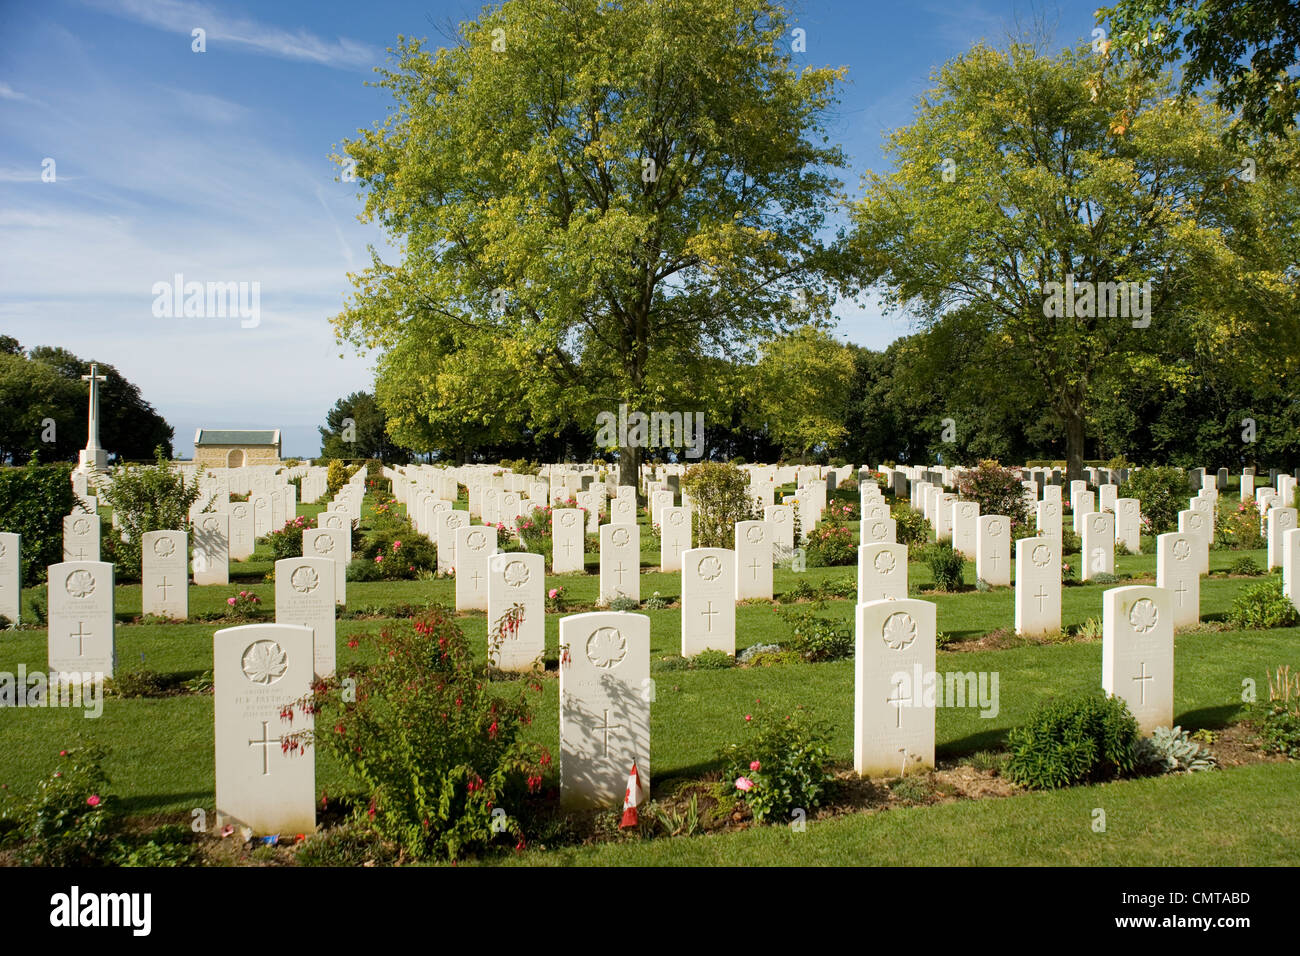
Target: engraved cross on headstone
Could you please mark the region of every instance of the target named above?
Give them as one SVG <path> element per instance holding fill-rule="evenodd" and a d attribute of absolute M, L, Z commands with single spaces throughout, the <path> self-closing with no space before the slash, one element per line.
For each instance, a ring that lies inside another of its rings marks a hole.
<path fill-rule="evenodd" d="M 69 637 L 74 637 L 78 639 L 78 656 L 84 656 L 84 638 L 93 636 L 93 632 L 88 633 L 84 632 L 84 622 L 78 621 L 78 631 L 75 633 L 70 633 Z"/>
<path fill-rule="evenodd" d="M 711 632 L 712 617 L 720 613 L 719 611 L 712 609 L 712 602 L 710 600 L 706 602 L 706 608 L 700 611 L 701 615 L 706 616 L 706 629 Z"/>
<path fill-rule="evenodd" d="M 261 746 L 263 749 L 263 775 L 269 775 L 269 761 L 270 747 L 273 745 L 279 746 L 281 741 L 269 737 L 269 721 L 262 721 L 263 737 L 261 740 L 250 739 L 248 743 L 249 747 L 256 746 Z"/>
<path fill-rule="evenodd" d="M 1145 662 L 1141 662 L 1140 676 L 1133 677 L 1132 680 L 1139 682 L 1140 692 L 1140 704 L 1145 706 L 1145 698 L 1146 682 L 1154 679 L 1154 675 L 1147 675 L 1145 672 Z"/>
<path fill-rule="evenodd" d="M 1044 610 L 1045 601 L 1049 595 L 1047 593 L 1044 585 L 1040 584 L 1039 591 L 1032 596 L 1038 599 L 1039 607 L 1040 612 Z"/>
<path fill-rule="evenodd" d="M 886 702 L 895 706 L 896 714 L 896 728 L 901 728 L 901 715 L 903 706 L 910 705 L 913 699 L 910 694 L 905 697 L 901 694 L 903 685 L 901 681 L 894 686 L 898 693 L 898 697 L 887 697 Z"/>
<path fill-rule="evenodd" d="M 603 741 L 604 755 L 608 756 L 609 752 L 609 735 L 611 730 L 619 730 L 626 729 L 625 725 L 616 724 L 611 725 L 609 721 L 609 711 L 605 708 L 603 725 L 595 728 L 596 732 L 603 733 Z"/>

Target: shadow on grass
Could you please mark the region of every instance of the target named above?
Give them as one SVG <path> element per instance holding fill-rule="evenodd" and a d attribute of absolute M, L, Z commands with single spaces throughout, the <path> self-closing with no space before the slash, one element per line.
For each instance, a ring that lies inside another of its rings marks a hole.
<path fill-rule="evenodd" d="M 1202 708 L 1181 713 L 1176 715 L 1175 723 L 1185 729 L 1198 729 L 1202 728 L 1219 729 L 1227 726 L 1232 723 L 1242 715 L 1243 709 L 1240 704 Z"/>

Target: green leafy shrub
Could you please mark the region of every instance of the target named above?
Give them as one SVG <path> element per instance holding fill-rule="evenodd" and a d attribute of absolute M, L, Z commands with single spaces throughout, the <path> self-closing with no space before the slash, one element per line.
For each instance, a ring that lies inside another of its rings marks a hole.
<path fill-rule="evenodd" d="M 1186 508 L 1189 495 L 1188 475 L 1181 469 L 1172 467 L 1138 468 L 1130 472 L 1129 480 L 1119 487 L 1118 497 L 1139 498 L 1141 514 L 1149 524 L 1152 534 L 1159 534 L 1177 530 L 1177 513 Z"/>
<path fill-rule="evenodd" d="M 681 479 L 681 487 L 691 498 L 696 547 L 730 548 L 733 543 L 735 522 L 748 519 L 753 509 L 749 493 L 749 477 L 747 472 L 733 465 L 719 462 L 705 462 L 688 468 Z"/>
<path fill-rule="evenodd" d="M 656 591 L 650 598 L 646 599 L 643 605 L 646 610 L 656 610 L 668 608 L 671 603 L 668 599 L 663 597 Z"/>
<path fill-rule="evenodd" d="M 315 741 L 328 750 L 371 798 L 369 806 L 354 817 L 413 858 L 457 857 L 488 845 L 502 829 L 490 815 L 494 807 L 519 806 L 526 790 L 538 790 L 550 754 L 520 740 L 524 725 L 533 719 L 526 697 L 528 687 L 540 692 L 540 684 L 519 682 L 513 694 L 489 683 L 484 666 L 476 663 L 469 643 L 448 609 L 435 605 L 427 614 L 404 626 L 357 638 L 375 642 L 378 664 L 354 667 L 317 686 L 313 707 L 317 709 Z M 346 701 L 342 692 L 345 678 L 355 681 L 355 702 Z M 507 819 L 503 828 L 518 837 L 523 832 L 517 820 Z"/>
<path fill-rule="evenodd" d="M 625 596 L 617 596 L 610 601 L 608 606 L 610 611 L 635 611 L 639 609 L 639 603 L 636 599 Z"/>
<path fill-rule="evenodd" d="M 1217 760 L 1211 752 L 1192 739 L 1190 733 L 1177 726 L 1171 729 L 1166 727 L 1157 727 L 1152 737 L 1138 740 L 1135 758 L 1137 768 L 1147 773 L 1156 774 L 1179 772 L 1196 772 L 1217 768 Z"/>
<path fill-rule="evenodd" d="M 745 715 L 743 742 L 727 745 L 721 752 L 724 772 L 721 786 L 745 802 L 758 822 L 788 820 L 796 807 L 808 811 L 820 804 L 832 777 L 828 772 L 830 728 L 827 724 L 812 721 L 802 708 L 783 716 L 759 705 L 755 713 Z"/>
<path fill-rule="evenodd" d="M 1300 620 L 1300 616 L 1289 598 L 1284 595 L 1281 581 L 1269 581 L 1247 587 L 1235 598 L 1227 617 L 1234 627 L 1244 629 L 1263 629 L 1295 626 Z"/>
<path fill-rule="evenodd" d="M 716 649 L 707 649 L 689 658 L 690 669 L 725 669 L 735 666 L 736 661 L 732 656 L 724 651 Z"/>
<path fill-rule="evenodd" d="M 166 696 L 172 687 L 170 679 L 155 671 L 143 668 L 133 670 L 117 672 L 111 679 L 110 688 L 114 695 L 124 698 L 152 698 Z"/>
<path fill-rule="evenodd" d="M 781 651 L 780 644 L 774 644 L 756 643 L 739 652 L 736 659 L 738 664 L 743 664 L 748 663 L 756 654 Z"/>
<path fill-rule="evenodd" d="M 430 575 L 436 571 L 437 563 L 436 547 L 430 539 L 418 532 L 407 521 L 385 523 L 365 533 L 358 551 L 358 559 L 352 565 L 362 565 L 372 570 L 374 577 L 357 578 L 368 580 L 411 580 Z"/>
<path fill-rule="evenodd" d="M 340 459 L 332 459 L 329 463 L 326 478 L 326 498 L 333 498 L 337 493 L 347 482 L 350 476 L 349 470 L 346 464 Z"/>
<path fill-rule="evenodd" d="M 1242 576 L 1260 576 L 1265 574 L 1265 570 L 1250 556 L 1241 556 L 1232 562 L 1228 569 L 1228 574 Z"/>
<path fill-rule="evenodd" d="M 87 745 L 61 751 L 57 770 L 38 783 L 35 795 L 25 802 L 15 799 L 5 788 L 0 813 L 0 831 L 5 832 L 8 840 L 17 843 L 19 859 L 25 864 L 49 867 L 98 866 L 110 863 L 116 848 L 110 811 L 112 798 L 106 793 L 109 781 L 102 766 L 106 753 L 100 745 Z"/>
<path fill-rule="evenodd" d="M 195 855 L 194 834 L 190 829 L 180 824 L 166 824 L 148 833 L 132 838 L 121 837 L 113 855 L 112 865 L 126 867 L 179 867 L 191 864 Z"/>
<path fill-rule="evenodd" d="M 803 600 L 811 600 L 816 598 L 819 590 L 806 579 L 799 579 L 796 583 L 782 593 L 779 598 L 780 603 L 792 603 Z"/>
<path fill-rule="evenodd" d="M 112 485 L 100 489 L 100 497 L 111 506 L 120 526 L 121 534 L 107 534 L 104 538 L 105 560 L 114 563 L 116 580 L 138 580 L 141 573 L 141 552 L 143 535 L 147 532 L 163 530 L 179 530 L 188 528 L 190 507 L 200 498 L 197 483 L 188 484 L 159 447 L 156 451 L 156 463 L 151 466 L 121 466 L 114 471 Z"/>
<path fill-rule="evenodd" d="M 1030 516 L 1020 470 L 1002 467 L 996 460 L 981 460 L 975 468 L 962 472 L 957 479 L 957 489 L 963 500 L 973 500 L 980 504 L 980 515 L 1004 515 L 1009 517 L 1012 529 L 1029 525 Z"/>
<path fill-rule="evenodd" d="M 896 543 L 912 546 L 927 544 L 932 536 L 933 531 L 929 521 L 925 518 L 923 512 L 914 509 L 906 502 L 900 502 L 891 509 L 891 516 L 896 523 Z"/>
<path fill-rule="evenodd" d="M 934 545 L 927 551 L 927 561 L 935 580 L 935 586 L 939 591 L 952 592 L 959 591 L 963 583 L 964 557 L 954 549 L 951 542 L 945 540 Z"/>
<path fill-rule="evenodd" d="M 1007 736 L 1011 755 L 1006 767 L 1006 776 L 1015 783 L 1034 789 L 1050 789 L 1110 779 L 1132 771 L 1135 765 L 1135 749 L 1139 736 L 1138 725 L 1122 699 L 1086 693 L 1043 704 L 1024 726 L 1013 729 Z"/>
<path fill-rule="evenodd" d="M 797 612 L 782 612 L 791 627 L 790 636 L 783 644 L 784 649 L 796 652 L 805 660 L 812 662 L 842 659 L 854 655 L 854 635 L 850 623 L 845 620 L 822 617 L 805 610 Z"/>
<path fill-rule="evenodd" d="M 33 455 L 32 461 L 20 468 L 0 468 L 0 530 L 21 535 L 21 584 L 31 586 L 45 581 L 48 565 L 63 562 L 63 519 L 75 507 L 75 495 L 71 482 L 72 466 L 64 464 L 39 465 Z"/>

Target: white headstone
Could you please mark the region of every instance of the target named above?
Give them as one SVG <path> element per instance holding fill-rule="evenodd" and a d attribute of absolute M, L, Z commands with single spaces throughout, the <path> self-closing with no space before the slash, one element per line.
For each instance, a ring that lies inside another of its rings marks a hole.
<path fill-rule="evenodd" d="M 685 551 L 682 558 L 681 656 L 688 658 L 710 649 L 723 651 L 735 656 L 736 553 L 732 550 L 716 548 L 697 548 Z"/>
<path fill-rule="evenodd" d="M 618 612 L 596 612 L 563 617 L 559 623 L 560 664 L 559 668 L 561 801 L 566 807 L 621 807 L 633 763 L 643 788 L 643 800 L 650 796 L 650 704 L 654 697 L 649 671 L 650 625 L 646 615 Z"/>
<path fill-rule="evenodd" d="M 230 504 L 230 556 L 232 560 L 243 561 L 251 557 L 254 552 L 256 538 L 253 506 L 251 501 L 235 501 Z"/>
<path fill-rule="evenodd" d="M 742 600 L 755 598 L 768 599 L 773 598 L 773 528 L 768 522 L 756 520 L 738 521 L 735 526 L 736 582 L 736 600 Z"/>
<path fill-rule="evenodd" d="M 1300 529 L 1285 532 L 1283 536 L 1283 569 L 1282 578 L 1284 595 L 1290 598 L 1293 605 L 1300 611 Z"/>
<path fill-rule="evenodd" d="M 1075 494 L 1072 510 L 1072 524 L 1075 534 L 1082 536 L 1085 525 L 1085 519 L 1087 515 L 1096 512 L 1095 494 L 1088 490 L 1082 490 Z"/>
<path fill-rule="evenodd" d="M 346 549 L 347 532 L 340 529 L 317 528 L 303 530 L 303 557 L 328 559 L 334 567 L 334 591 L 336 603 L 341 605 L 346 604 L 346 572 L 351 556 Z M 387 560 L 401 560 L 400 553 L 383 556 Z"/>
<path fill-rule="evenodd" d="M 315 674 L 321 678 L 334 677 L 336 662 L 336 630 L 335 573 L 334 562 L 327 559 L 299 557 L 275 561 L 275 607 L 276 623 L 309 627 L 314 633 Z"/>
<path fill-rule="evenodd" d="M 1061 627 L 1061 552 L 1059 539 L 1040 536 L 1016 541 L 1015 612 L 1015 630 L 1017 634 L 1029 636 L 1059 631 Z"/>
<path fill-rule="evenodd" d="M 968 559 L 974 559 L 976 555 L 978 524 L 980 513 L 979 503 L 974 501 L 959 501 L 953 503 L 953 533 L 952 537 L 954 549 Z"/>
<path fill-rule="evenodd" d="M 1122 697 L 1137 720 L 1141 733 L 1148 736 L 1158 727 L 1172 727 L 1174 723 L 1174 656 L 1173 617 L 1169 592 L 1159 587 L 1130 586 L 1107 590 L 1103 595 L 1102 687 L 1108 695 Z"/>
<path fill-rule="evenodd" d="M 601 604 L 607 604 L 618 596 L 640 601 L 640 590 L 639 559 L 640 555 L 639 528 L 636 524 L 607 524 L 600 527 L 600 584 L 599 599 Z"/>
<path fill-rule="evenodd" d="M 456 550 L 455 597 L 457 610 L 488 610 L 487 580 L 490 556 L 497 552 L 497 528 L 485 525 L 470 525 L 455 530 Z"/>
<path fill-rule="evenodd" d="M 21 537 L 15 533 L 0 532 L 0 616 L 7 618 L 12 625 L 20 622 L 22 573 L 21 575 Z"/>
<path fill-rule="evenodd" d="M 435 513 L 435 540 L 437 552 L 437 572 L 450 575 L 455 567 L 455 543 L 457 529 L 469 526 L 470 520 L 469 511 L 447 509 Z"/>
<path fill-rule="evenodd" d="M 794 530 L 793 509 L 786 505 L 772 505 L 764 508 L 764 520 L 773 526 L 773 538 L 774 552 L 778 558 L 791 552 L 794 547 Z"/>
<path fill-rule="evenodd" d="M 1183 533 L 1171 532 L 1157 536 L 1157 587 L 1169 592 L 1174 628 L 1192 626 L 1200 623 L 1200 569 L 1196 558 L 1200 544 L 1194 536 Z"/>
<path fill-rule="evenodd" d="M 893 518 L 885 517 L 883 518 L 864 518 L 860 523 L 860 543 L 896 543 L 896 522 Z"/>
<path fill-rule="evenodd" d="M 1002 515 L 985 515 L 978 518 L 976 554 L 976 575 L 992 587 L 1010 587 L 1012 560 L 1010 518 Z"/>
<path fill-rule="evenodd" d="M 102 562 L 72 561 L 49 566 L 47 586 L 47 617 L 48 661 L 51 674 L 69 673 L 113 675 L 115 665 L 114 572 L 112 564 Z"/>
<path fill-rule="evenodd" d="M 902 600 L 908 597 L 908 549 L 906 545 L 890 543 L 860 545 L 858 549 L 858 605 L 886 599 Z"/>
<path fill-rule="evenodd" d="M 188 537 L 186 531 L 153 531 L 142 534 L 142 614 L 182 620 L 188 618 Z"/>
<path fill-rule="evenodd" d="M 692 518 L 690 509 L 682 506 L 663 505 L 659 510 L 660 532 L 661 571 L 666 572 L 680 571 L 682 567 L 682 554 L 692 546 Z"/>
<path fill-rule="evenodd" d="M 78 513 L 63 517 L 63 553 L 65 561 L 98 562 L 100 557 L 100 519 L 97 515 Z"/>
<path fill-rule="evenodd" d="M 275 529 L 273 522 L 273 503 L 269 494 L 265 493 L 251 494 L 249 501 L 253 516 L 255 538 L 262 538 Z"/>
<path fill-rule="evenodd" d="M 636 501 L 635 497 L 622 496 L 611 500 L 609 504 L 610 508 L 610 523 L 626 525 L 636 524 Z"/>
<path fill-rule="evenodd" d="M 1141 524 L 1140 503 L 1139 499 L 1133 498 L 1117 498 L 1115 510 L 1116 517 L 1115 530 L 1116 541 L 1123 543 L 1132 554 L 1137 554 L 1141 552 L 1140 531 Z"/>
<path fill-rule="evenodd" d="M 1053 538 L 1058 542 L 1062 541 L 1062 526 L 1063 522 L 1061 502 L 1045 498 L 1036 505 L 1036 528 L 1039 536 Z"/>
<path fill-rule="evenodd" d="M 863 777 L 894 777 L 934 766 L 935 730 L 935 696 L 932 682 L 928 694 L 926 685 L 936 679 L 936 606 L 929 602 L 906 598 L 859 603 L 856 609 L 854 751 L 854 770 Z"/>
<path fill-rule="evenodd" d="M 1284 545 L 1283 539 L 1286 532 L 1297 528 L 1297 509 L 1288 507 L 1272 507 L 1266 515 L 1267 539 L 1267 561 L 1269 570 L 1281 567 L 1283 563 Z"/>
<path fill-rule="evenodd" d="M 545 652 L 545 560 L 542 554 L 524 552 L 493 554 L 489 559 L 487 624 L 489 660 L 499 669 L 511 671 L 528 671 Z M 511 626 L 504 626 L 503 617 L 518 604 L 522 617 L 515 617 Z M 497 630 L 500 621 L 502 626 L 499 636 Z"/>
<path fill-rule="evenodd" d="M 582 510 L 575 508 L 555 508 L 551 514 L 552 542 L 552 569 L 555 574 L 582 571 L 584 566 L 585 532 Z"/>
<path fill-rule="evenodd" d="M 1197 551 L 1199 574 L 1209 574 L 1209 549 L 1213 526 L 1204 514 L 1190 509 L 1178 512 L 1178 523 L 1180 532 L 1193 535 L 1200 541 Z"/>
<path fill-rule="evenodd" d="M 204 513 L 197 516 L 194 523 L 193 570 L 193 579 L 196 586 L 228 585 L 230 546 L 229 536 L 230 518 L 229 513 Z"/>
<path fill-rule="evenodd" d="M 219 630 L 213 636 L 213 678 L 217 825 L 245 826 L 258 835 L 310 833 L 315 831 L 315 752 L 286 748 L 284 738 L 290 733 L 314 730 L 314 716 L 295 707 L 291 723 L 281 713 L 310 692 L 313 682 L 313 631 L 308 627 L 261 623 Z"/>
<path fill-rule="evenodd" d="M 1115 515 L 1107 512 L 1093 512 L 1084 514 L 1081 551 L 1081 579 L 1085 581 L 1102 574 L 1114 574 Z"/>

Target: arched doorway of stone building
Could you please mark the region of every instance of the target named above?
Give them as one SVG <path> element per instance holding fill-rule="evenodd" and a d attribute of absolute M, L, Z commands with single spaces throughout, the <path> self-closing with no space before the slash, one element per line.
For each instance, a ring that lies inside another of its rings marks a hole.
<path fill-rule="evenodd" d="M 228 468 L 239 468 L 244 466 L 244 451 L 240 449 L 235 449 L 228 452 L 227 465 Z"/>

